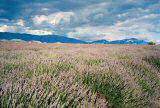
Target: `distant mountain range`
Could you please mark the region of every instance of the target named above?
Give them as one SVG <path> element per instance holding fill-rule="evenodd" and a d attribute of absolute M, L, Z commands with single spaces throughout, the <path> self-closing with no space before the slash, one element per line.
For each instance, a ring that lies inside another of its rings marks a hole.
<path fill-rule="evenodd" d="M 134 38 L 131 38 L 127 39 L 119 40 L 111 41 L 110 44 L 143 44 L 141 45 L 145 44 L 149 44 L 148 43 L 147 41 Z"/>
<path fill-rule="evenodd" d="M 109 44 L 110 42 L 106 40 L 97 40 L 89 43 L 93 44 Z"/>
<path fill-rule="evenodd" d="M 99 40 L 91 42 L 87 42 L 80 40 L 72 38 L 64 37 L 66 36 L 52 35 L 47 35 L 43 36 L 35 35 L 28 34 L 12 33 L 4 32 L 0 32 L 0 40 L 18 41 L 33 41 L 37 42 L 56 43 L 58 42 L 63 43 L 72 43 L 87 44 L 138 44 L 142 45 L 147 44 L 149 43 L 147 41 L 134 38 L 125 39 L 121 40 L 110 41 L 104 40 Z"/>
<path fill-rule="evenodd" d="M 36 35 L 26 34 L 12 33 L 4 32 L 0 32 L 0 37 L 1 41 L 3 39 L 7 40 L 11 40 L 15 39 L 14 40 L 16 39 L 26 41 L 36 41 L 50 43 L 54 43 L 58 42 L 65 43 L 81 43 L 83 44 L 87 42 L 79 40 L 78 39 L 70 38 L 64 36 L 54 35 L 48 35 L 42 36 Z"/>

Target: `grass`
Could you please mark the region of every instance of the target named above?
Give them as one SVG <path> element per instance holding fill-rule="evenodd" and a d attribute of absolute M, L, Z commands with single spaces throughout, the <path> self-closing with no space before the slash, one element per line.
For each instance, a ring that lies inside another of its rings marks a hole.
<path fill-rule="evenodd" d="M 110 101 L 109 102 L 112 104 L 109 106 L 116 107 L 122 107 L 123 105 L 122 106 L 124 98 L 122 92 L 122 91 L 125 86 L 123 82 L 119 80 L 119 78 L 118 77 L 114 78 L 110 75 L 95 75 L 87 74 L 85 75 L 84 75 L 83 79 L 83 83 L 89 86 L 93 92 L 96 92 L 102 94 L 104 96 L 105 96 L 106 99 Z M 115 81 L 116 79 L 116 83 Z"/>
<path fill-rule="evenodd" d="M 7 74 L 11 72 L 11 71 L 16 69 L 20 67 L 19 66 L 18 64 L 8 63 L 6 64 L 5 64 L 2 70 L 2 74 Z"/>
<path fill-rule="evenodd" d="M 90 60 L 86 60 L 86 64 L 90 66 L 100 65 L 103 61 L 102 59 L 88 59 Z"/>
<path fill-rule="evenodd" d="M 154 46 L 124 45 L 80 45 L 64 44 L 60 46 L 57 44 L 46 44 L 18 43 L 2 42 L 0 48 L 0 95 L 0 108 L 49 108 L 53 107 L 60 108 L 105 108 L 142 108 L 146 107 L 153 108 L 160 108 L 160 77 L 159 73 L 160 65 L 160 50 L 159 46 Z"/>
<path fill-rule="evenodd" d="M 160 69 L 160 58 L 157 58 L 153 56 L 149 57 L 145 57 L 144 60 L 151 64 L 152 65 L 153 65 L 158 68 Z"/>
<path fill-rule="evenodd" d="M 70 63 L 60 62 L 59 62 L 55 65 L 55 69 L 58 71 L 68 71 L 74 68 L 74 65 Z"/>
<path fill-rule="evenodd" d="M 130 108 L 137 105 L 142 104 L 142 103 L 137 102 L 138 98 L 133 96 L 132 91 L 133 93 L 134 89 L 128 88 L 125 87 L 127 86 L 123 80 L 119 75 L 114 75 L 113 73 L 109 73 L 104 75 L 105 74 L 88 74 L 90 73 L 86 74 L 82 77 L 82 82 L 88 86 L 93 92 L 98 93 L 103 97 L 105 97 L 109 102 L 109 107 L 116 108 L 125 108 L 130 107 Z"/>
<path fill-rule="evenodd" d="M 59 63 L 53 64 L 50 66 L 49 66 L 45 64 L 36 64 L 36 68 L 31 70 L 27 70 L 25 73 L 24 71 L 25 77 L 30 78 L 34 76 L 38 76 L 46 74 L 51 75 L 55 77 L 58 76 L 59 73 L 63 71 L 64 72 L 68 71 L 74 68 L 74 65 L 73 64 L 65 63 L 61 62 L 63 63 Z"/>
<path fill-rule="evenodd" d="M 6 93 L 2 95 L 1 100 L 1 108 L 13 107 L 17 108 L 15 107 L 29 108 L 27 107 L 40 108 L 47 108 L 52 106 L 53 105 L 57 106 L 58 105 L 64 108 L 71 106 L 75 108 L 78 104 L 75 99 L 74 97 L 70 99 L 69 98 L 69 94 L 67 92 L 63 91 L 61 91 L 55 87 L 49 82 L 45 82 L 43 86 L 43 91 L 42 91 L 39 89 L 33 89 L 29 92 L 19 91 L 14 87 L 14 83 L 11 88 L 11 89 L 6 91 Z"/>
<path fill-rule="evenodd" d="M 3 79 L 7 77 L 7 75 L 12 73 L 17 70 L 22 70 L 24 68 L 24 64 L 8 63 L 4 64 L 5 65 L 1 68 L 0 72 L 1 76 L 0 74 L 0 84 L 1 84 L 5 81 Z"/>
<path fill-rule="evenodd" d="M 132 62 L 127 62 L 129 63 L 125 64 L 127 68 L 132 69 L 128 71 L 130 75 L 134 76 L 135 80 L 140 87 L 142 93 L 138 95 L 142 95 L 146 104 L 146 106 L 148 106 L 153 107 L 155 103 L 153 102 L 156 98 L 156 101 L 158 101 L 160 85 L 160 80 L 158 76 L 156 75 L 157 74 L 152 71 L 154 70 L 150 70 L 145 64 L 136 64 Z"/>

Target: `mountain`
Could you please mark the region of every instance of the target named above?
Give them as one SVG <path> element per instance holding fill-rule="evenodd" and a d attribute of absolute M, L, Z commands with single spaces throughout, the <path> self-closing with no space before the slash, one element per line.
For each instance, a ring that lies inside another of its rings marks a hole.
<path fill-rule="evenodd" d="M 25 34 L 16 33 L 0 32 L 0 40 L 5 41 L 9 40 L 12 41 L 32 41 L 39 42 L 54 43 L 60 42 L 61 43 L 72 43 L 87 44 L 137 44 L 141 45 L 148 44 L 148 42 L 147 41 L 134 38 L 125 39 L 121 40 L 110 41 L 104 40 L 98 40 L 91 42 L 87 42 L 80 40 L 72 38 L 64 37 L 66 36 L 52 35 L 45 35 L 41 36 L 37 35 Z"/>
<path fill-rule="evenodd" d="M 148 44 L 148 42 L 147 41 L 134 38 L 131 38 L 127 39 L 119 40 L 111 41 L 110 44 L 137 44 L 141 45 Z"/>
<path fill-rule="evenodd" d="M 91 42 L 89 43 L 92 44 L 133 44 L 144 45 L 149 43 L 147 41 L 134 38 L 130 38 L 128 39 L 119 40 L 111 41 L 103 40 L 99 40 Z"/>
<path fill-rule="evenodd" d="M 12 33 L 4 32 L 0 32 L 0 40 L 15 40 L 30 41 L 36 41 L 50 43 L 54 43 L 58 42 L 63 43 L 77 43 L 84 44 L 87 42 L 79 40 L 78 39 L 70 38 L 64 36 L 54 35 L 49 35 L 41 36 L 28 34 Z"/>
<path fill-rule="evenodd" d="M 99 40 L 91 42 L 91 44 L 109 44 L 109 41 L 105 40 Z"/>

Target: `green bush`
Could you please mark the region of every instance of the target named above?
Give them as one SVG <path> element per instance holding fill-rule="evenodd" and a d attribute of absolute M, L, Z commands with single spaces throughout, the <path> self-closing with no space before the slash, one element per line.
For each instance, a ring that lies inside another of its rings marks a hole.
<path fill-rule="evenodd" d="M 155 45 L 156 43 L 152 41 L 151 41 L 147 43 L 149 44 L 147 45 Z"/>

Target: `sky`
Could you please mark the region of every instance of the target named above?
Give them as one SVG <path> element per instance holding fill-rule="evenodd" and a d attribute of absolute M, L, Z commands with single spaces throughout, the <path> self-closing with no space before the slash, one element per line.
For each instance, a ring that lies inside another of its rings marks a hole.
<path fill-rule="evenodd" d="M 91 41 L 103 39 L 110 40 L 110 41 L 128 38 L 135 38 L 155 41 L 160 43 L 160 0 L 0 0 L 0 32 L 25 33 L 29 34 L 42 35 L 51 35 L 53 34 L 65 36 L 82 40 L 87 41 Z"/>

